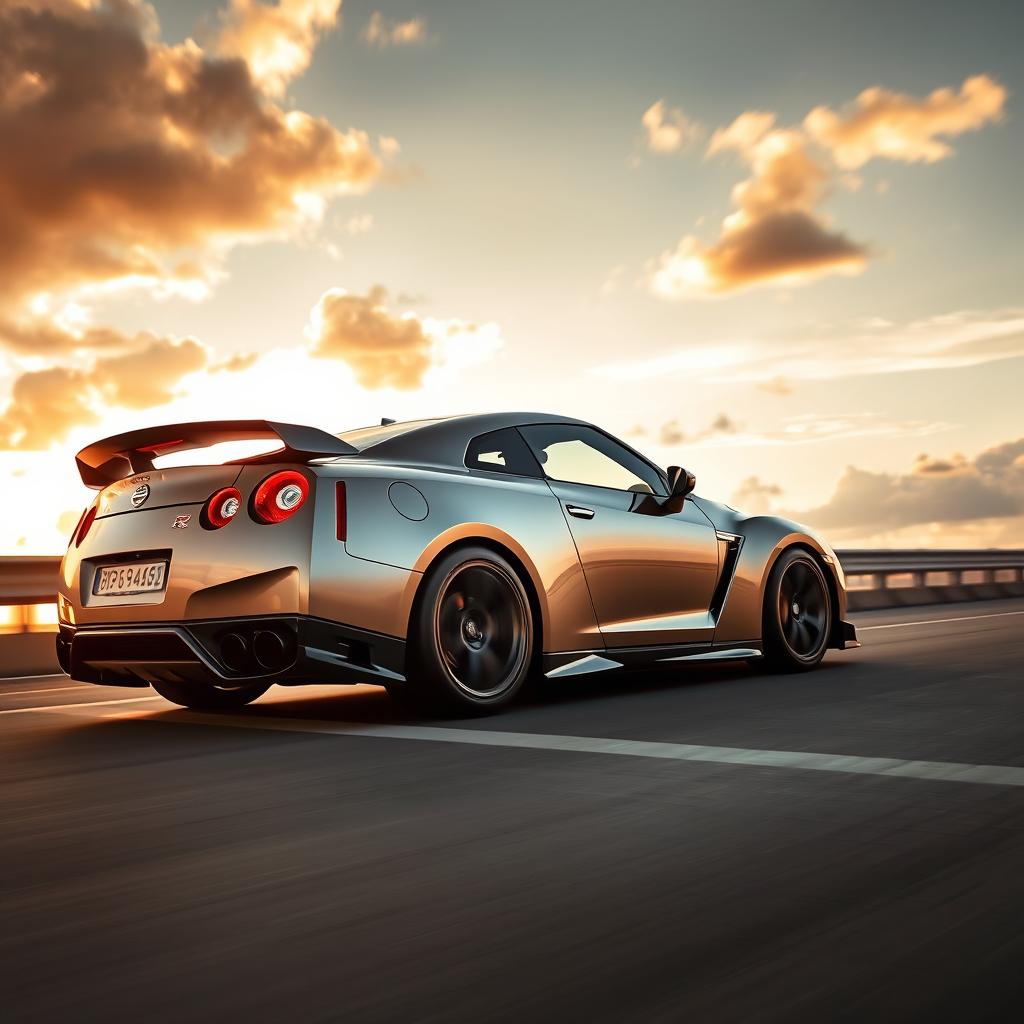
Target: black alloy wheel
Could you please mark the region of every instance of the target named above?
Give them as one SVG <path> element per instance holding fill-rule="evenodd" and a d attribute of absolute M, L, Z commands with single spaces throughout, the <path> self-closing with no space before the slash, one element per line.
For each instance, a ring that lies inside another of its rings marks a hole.
<path fill-rule="evenodd" d="M 764 651 L 766 659 L 772 667 L 787 670 L 806 670 L 818 666 L 827 650 L 832 627 L 833 612 L 829 587 L 822 568 L 812 555 L 800 548 L 782 554 L 772 570 L 764 598 Z"/>
<path fill-rule="evenodd" d="M 528 594 L 517 572 L 501 555 L 487 549 L 474 547 L 451 552 L 429 574 L 419 606 L 418 619 L 410 636 L 406 683 L 392 689 L 396 696 L 407 698 L 426 710 L 463 714 L 486 713 L 509 703 L 529 676 L 534 646 L 533 618 Z"/>

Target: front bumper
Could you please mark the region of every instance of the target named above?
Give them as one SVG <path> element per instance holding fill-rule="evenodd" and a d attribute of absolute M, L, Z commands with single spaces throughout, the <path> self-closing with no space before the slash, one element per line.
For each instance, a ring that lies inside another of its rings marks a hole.
<path fill-rule="evenodd" d="M 857 638 L 856 629 L 853 623 L 841 619 L 837 624 L 834 647 L 840 650 L 845 650 L 859 648 L 861 645 Z"/>
<path fill-rule="evenodd" d="M 297 685 L 316 683 L 372 683 L 383 685 L 405 681 L 405 643 L 400 639 L 313 617 L 295 615 L 216 619 L 169 623 L 124 624 L 80 627 L 61 625 L 56 642 L 60 667 L 75 679 L 99 684 L 142 687 L 154 682 L 197 682 L 227 690 L 255 682 Z"/>

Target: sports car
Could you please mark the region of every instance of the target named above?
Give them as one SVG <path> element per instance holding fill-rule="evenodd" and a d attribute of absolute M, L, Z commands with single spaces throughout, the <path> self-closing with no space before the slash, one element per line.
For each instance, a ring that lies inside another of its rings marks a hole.
<path fill-rule="evenodd" d="M 643 666 L 684 667 L 688 662 L 749 661 L 782 671 L 812 670 L 829 650 L 857 646 L 855 628 L 847 621 L 844 573 L 834 551 L 815 532 L 780 517 L 743 513 L 695 494 L 695 476 L 676 465 L 665 470 L 590 422 L 550 414 L 492 413 L 379 424 L 336 434 L 305 426 L 258 420 L 187 423 L 132 431 L 90 444 L 76 456 L 82 481 L 99 492 L 76 526 L 59 574 L 57 651 L 62 668 L 76 679 L 106 685 L 152 687 L 170 701 L 195 710 L 246 706 L 274 684 L 373 683 L 421 709 L 446 713 L 485 713 L 507 705 L 531 678 L 564 682 L 585 674 Z M 245 441 L 251 454 L 225 461 L 217 454 Z"/>

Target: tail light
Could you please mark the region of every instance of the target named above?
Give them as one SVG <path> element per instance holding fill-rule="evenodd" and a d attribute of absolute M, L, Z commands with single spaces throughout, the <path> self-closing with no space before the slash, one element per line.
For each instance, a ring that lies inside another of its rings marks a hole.
<path fill-rule="evenodd" d="M 94 504 L 86 512 L 80 524 L 75 541 L 76 547 L 80 547 L 87 535 L 97 515 L 97 508 Z"/>
<path fill-rule="evenodd" d="M 254 493 L 252 506 L 253 514 L 257 521 L 268 524 L 280 523 L 298 512 L 305 502 L 309 493 L 309 483 L 301 473 L 291 470 L 276 472 L 261 482 Z"/>
<path fill-rule="evenodd" d="M 226 487 L 216 492 L 207 500 L 201 515 L 201 524 L 209 529 L 219 529 L 227 525 L 237 514 L 241 505 L 242 497 L 241 493 L 236 487 Z"/>
<path fill-rule="evenodd" d="M 347 538 L 347 512 L 345 483 L 339 480 L 336 484 L 336 510 L 337 540 L 344 542 Z"/>
<path fill-rule="evenodd" d="M 75 542 L 80 528 L 88 510 L 84 509 L 70 535 L 68 543 L 68 548 Z"/>

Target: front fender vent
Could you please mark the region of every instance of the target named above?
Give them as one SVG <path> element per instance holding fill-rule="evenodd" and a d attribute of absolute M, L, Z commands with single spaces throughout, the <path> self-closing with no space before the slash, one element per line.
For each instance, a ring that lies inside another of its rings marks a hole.
<path fill-rule="evenodd" d="M 735 575 L 739 552 L 742 545 L 743 537 L 718 531 L 719 563 L 721 567 L 718 581 L 712 599 L 711 605 L 709 610 L 712 618 L 717 621 L 724 606 Z"/>

